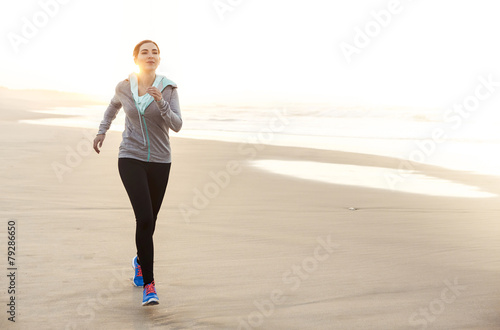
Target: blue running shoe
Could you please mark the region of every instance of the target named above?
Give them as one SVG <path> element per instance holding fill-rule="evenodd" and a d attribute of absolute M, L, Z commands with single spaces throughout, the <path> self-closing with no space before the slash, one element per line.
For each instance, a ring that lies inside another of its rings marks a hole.
<path fill-rule="evenodd" d="M 133 263 L 132 264 L 135 272 L 134 275 L 133 284 L 137 287 L 142 287 L 144 284 L 143 280 L 142 269 L 140 265 L 139 265 L 137 261 L 137 257 L 136 255 L 133 259 Z"/>
<path fill-rule="evenodd" d="M 154 281 L 145 286 L 143 292 L 143 300 L 142 305 L 145 306 L 151 305 L 155 305 L 159 304 L 159 299 L 156 292 L 155 285 Z"/>

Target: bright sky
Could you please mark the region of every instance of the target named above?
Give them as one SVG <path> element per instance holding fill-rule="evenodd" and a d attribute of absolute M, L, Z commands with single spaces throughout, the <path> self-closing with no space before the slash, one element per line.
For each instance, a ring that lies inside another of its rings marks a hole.
<path fill-rule="evenodd" d="M 179 93 L 184 104 L 204 102 L 330 102 L 334 104 L 360 104 L 444 107 L 472 93 L 478 84 L 478 76 L 493 74 L 493 80 L 500 81 L 500 52 L 498 11 L 500 4 L 497 0 L 342 0 L 65 0 L 3 1 L 0 13 L 1 38 L 0 67 L 0 86 L 12 88 L 31 88 L 52 89 L 112 96 L 116 84 L 134 70 L 132 51 L 136 43 L 144 39 L 154 39 L 160 46 L 162 62 L 159 72 L 166 74 L 179 85 Z M 370 36 L 362 36 L 359 32 L 367 29 Z M 351 53 L 346 56 L 341 49 L 341 45 Z"/>

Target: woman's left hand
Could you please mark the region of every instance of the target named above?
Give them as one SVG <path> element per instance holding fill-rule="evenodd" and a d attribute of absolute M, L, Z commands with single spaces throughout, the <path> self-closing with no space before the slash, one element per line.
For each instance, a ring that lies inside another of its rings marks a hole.
<path fill-rule="evenodd" d="M 159 89 L 151 86 L 147 88 L 146 92 L 152 96 L 155 100 L 156 101 L 161 101 L 162 99 L 162 95 Z"/>

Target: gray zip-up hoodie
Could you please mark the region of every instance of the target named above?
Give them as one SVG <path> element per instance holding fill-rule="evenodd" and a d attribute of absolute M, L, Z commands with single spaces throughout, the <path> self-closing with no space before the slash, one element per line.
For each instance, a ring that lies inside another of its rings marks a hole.
<path fill-rule="evenodd" d="M 104 117 L 99 127 L 98 134 L 105 134 L 119 111 L 122 106 L 126 114 L 125 122 L 125 128 L 122 135 L 122 141 L 119 148 L 119 158 L 132 158 L 146 162 L 171 163 L 171 149 L 169 139 L 169 128 L 178 133 L 182 126 L 182 121 L 176 84 L 165 78 L 164 79 L 160 88 L 163 96 L 163 101 L 159 102 L 153 101 L 147 106 L 143 114 L 140 113 L 131 91 L 131 85 L 129 79 L 120 82 L 116 87 L 115 94 L 105 112 Z"/>

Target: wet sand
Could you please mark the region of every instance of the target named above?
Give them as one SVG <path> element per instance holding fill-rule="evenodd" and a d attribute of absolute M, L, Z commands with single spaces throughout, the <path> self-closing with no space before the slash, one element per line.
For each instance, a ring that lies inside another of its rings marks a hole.
<path fill-rule="evenodd" d="M 132 286 L 135 219 L 117 170 L 117 154 L 121 133 L 109 132 L 100 156 L 90 150 L 90 140 L 96 132 L 83 129 L 18 124 L 17 119 L 37 118 L 42 115 L 25 112 L 29 105 L 14 108 L 2 103 L 0 110 L 1 158 L 1 234 L 5 239 L 8 219 L 15 219 L 17 228 L 16 324 L 7 321 L 8 277 L 2 276 L 0 328 L 27 329 L 456 329 L 500 329 L 500 247 L 499 198 L 461 198 L 439 197 L 314 182 L 268 173 L 250 166 L 249 161 L 261 159 L 302 160 L 395 168 L 401 163 L 398 159 L 351 153 L 282 147 L 245 145 L 246 150 L 254 148 L 255 154 L 237 152 L 241 144 L 187 139 L 172 132 L 173 163 L 170 181 L 155 232 L 155 278 L 161 305 L 150 307 L 141 307 L 142 290 Z M 455 171 L 429 166 L 420 166 L 422 173 L 479 187 L 484 191 L 500 194 L 500 178 Z M 7 241 L 3 239 L 2 258 L 4 271 L 7 275 Z"/>

